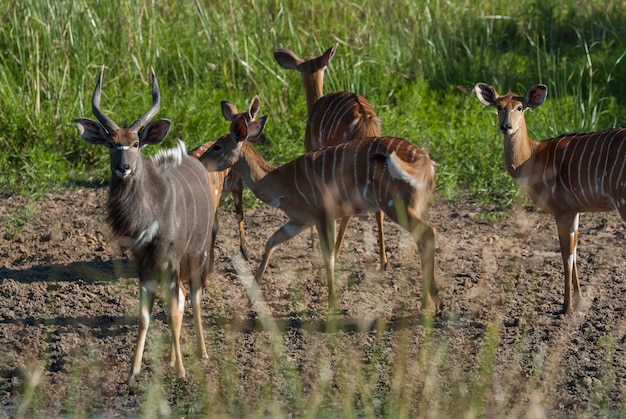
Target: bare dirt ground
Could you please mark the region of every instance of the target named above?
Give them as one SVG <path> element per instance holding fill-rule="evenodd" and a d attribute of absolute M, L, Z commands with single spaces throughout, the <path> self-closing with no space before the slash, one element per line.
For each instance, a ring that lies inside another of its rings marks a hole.
<path fill-rule="evenodd" d="M 615 213 L 582 215 L 578 264 L 585 300 L 581 311 L 569 317 L 560 314 L 563 297 L 562 271 L 555 224 L 550 216 L 525 208 L 503 212 L 468 202 L 456 205 L 435 200 L 426 217 L 437 229 L 436 277 L 446 307 L 427 332 L 420 314 L 421 283 L 415 245 L 394 224 L 385 224 L 390 267 L 384 272 L 378 271 L 374 218 L 353 219 L 337 269 L 342 313 L 330 332 L 324 271 L 318 251 L 310 250 L 307 232 L 278 249 L 260 287 L 282 339 L 286 364 L 293 367 L 295 382 L 275 371 L 282 363 L 271 356 L 265 325 L 253 310 L 238 272 L 247 265 L 238 257 L 234 215 L 225 209 L 220 212 L 221 230 L 218 240 L 216 273 L 206 289 L 202 308 L 210 359 L 200 366 L 194 361 L 191 310 L 188 300 L 184 328 L 185 366 L 203 379 L 167 387 L 158 394 L 164 402 L 155 402 L 151 391 L 131 389 L 125 384 L 136 339 L 138 288 L 134 269 L 124 254 L 108 241 L 104 213 L 107 189 L 76 188 L 30 203 L 16 195 L 0 199 L 0 417 L 85 415 L 131 417 L 145 414 L 151 402 L 156 412 L 189 414 L 199 412 L 230 416 L 269 416 L 302 412 L 287 383 L 300 383 L 299 395 L 313 395 L 322 387 L 320 361 L 330 352 L 329 374 L 346 378 L 352 364 L 338 353 L 355 354 L 355 374 L 362 378 L 350 392 L 348 379 L 336 380 L 325 394 L 353 394 L 360 414 L 384 415 L 391 413 L 398 375 L 391 360 L 398 355 L 401 335 L 410 340 L 407 358 L 420 367 L 411 379 L 405 377 L 409 415 L 460 416 L 472 409 L 472 393 L 481 400 L 478 412 L 491 416 L 573 416 L 623 413 L 626 376 L 625 338 L 626 268 L 625 225 Z M 262 204 L 246 212 L 247 242 L 252 270 L 257 268 L 267 237 L 284 222 L 283 214 Z M 162 305 L 156 303 L 141 378 L 141 386 L 159 378 L 177 383 L 159 350 L 156 336 L 169 337 Z M 329 335 L 345 334 L 344 347 L 331 348 Z M 188 387 L 203 381 L 209 390 Z M 202 394 L 203 408 L 192 405 Z"/>

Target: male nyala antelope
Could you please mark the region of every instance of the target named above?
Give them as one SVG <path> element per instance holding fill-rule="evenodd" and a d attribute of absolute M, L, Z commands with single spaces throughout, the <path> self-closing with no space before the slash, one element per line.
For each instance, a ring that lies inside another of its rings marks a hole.
<path fill-rule="evenodd" d="M 249 124 L 240 116 L 231 123 L 231 133 L 220 138 L 200 159 L 208 170 L 222 170 L 231 166 L 260 200 L 284 211 L 290 220 L 273 234 L 267 242 L 260 266 L 254 276 L 259 283 L 275 248 L 311 226 L 317 226 L 327 278 L 329 305 L 332 310 L 336 309 L 334 274 L 335 251 L 333 246 L 335 238 L 335 219 L 379 210 L 409 231 L 418 245 L 422 267 L 423 289 L 423 308 L 427 305 L 429 294 L 438 309 L 440 304 L 434 274 L 435 229 L 420 218 L 431 196 L 434 186 L 434 165 L 427 153 L 400 138 L 382 137 L 366 138 L 310 152 L 284 165 L 274 166 L 265 161 L 248 141 L 262 133 L 267 116 Z"/>
<path fill-rule="evenodd" d="M 245 259 L 248 260 L 248 253 L 245 244 L 243 203 L 243 181 L 240 176 L 229 168 L 222 171 L 216 172 L 209 172 L 209 186 L 213 194 L 213 199 L 216 204 L 215 208 L 214 221 L 212 233 L 212 242 L 209 263 L 209 268 L 212 272 L 214 264 L 214 246 L 219 227 L 217 209 L 217 203 L 222 203 L 230 193 L 233 198 L 238 225 L 240 244 L 240 250 Z M 237 107 L 230 102 L 226 101 L 221 102 L 222 113 L 226 120 L 232 121 L 239 116 L 244 116 L 248 122 L 255 120 L 260 108 L 260 99 L 256 95 L 246 111 L 238 112 Z M 198 159 L 214 144 L 214 140 L 202 144 L 189 152 L 190 155 Z M 258 137 L 258 144 L 262 144 L 264 140 L 264 136 Z"/>
<path fill-rule="evenodd" d="M 321 56 L 301 58 L 289 49 L 274 49 L 274 58 L 283 68 L 297 71 L 301 73 L 306 95 L 308 115 L 304 143 L 306 151 L 313 151 L 326 146 L 332 146 L 351 141 L 356 138 L 371 137 L 378 137 L 382 134 L 380 121 L 373 107 L 366 98 L 358 94 L 344 91 L 331 93 L 323 95 L 324 73 L 335 53 L 337 46 L 335 45 L 324 52 Z M 387 261 L 384 239 L 383 211 L 376 211 L 375 217 L 377 221 L 381 269 L 386 269 Z M 343 217 L 339 229 L 335 246 L 335 253 L 338 257 L 350 217 Z"/>
<path fill-rule="evenodd" d="M 128 382 L 133 383 L 141 368 L 142 357 L 156 290 L 160 287 L 167 295 L 168 321 L 172 336 L 171 341 L 170 364 L 176 367 L 179 378 L 185 376 L 180 344 L 180 337 L 186 291 L 183 282 L 189 281 L 198 349 L 203 358 L 207 357 L 201 321 L 201 307 L 202 289 L 209 273 L 208 260 L 211 244 L 211 227 L 213 223 L 214 205 L 205 168 L 194 158 L 187 155 L 184 144 L 179 142 L 178 147 L 158 154 L 152 159 L 143 158 L 140 151 L 143 146 L 158 144 L 166 137 L 171 125 L 170 120 L 162 119 L 149 123 L 159 110 L 160 96 L 156 77 L 152 71 L 152 107 L 128 128 L 120 128 L 100 110 L 102 75 L 101 70 L 92 99 L 92 110 L 98 121 L 80 117 L 74 121 L 81 137 L 88 143 L 107 146 L 110 154 L 111 179 L 107 210 L 107 221 L 115 237 L 121 239 L 130 249 L 138 268 L 140 292 L 139 317 L 139 333 L 135 355 Z"/>
<path fill-rule="evenodd" d="M 610 129 L 597 132 L 566 134 L 540 142 L 532 140 L 528 135 L 524 115 L 525 109 L 537 107 L 543 103 L 547 94 L 547 87 L 541 84 L 531 87 L 523 97 L 511 92 L 501 97 L 492 86 L 479 82 L 474 88 L 478 98 L 483 104 L 497 108 L 499 127 L 504 136 L 504 158 L 507 171 L 529 195 L 537 206 L 553 215 L 556 221 L 564 269 L 565 285 L 563 311 L 568 314 L 575 310 L 582 299 L 576 263 L 578 234 L 579 213 L 618 210 L 621 217 L 626 221 L 626 129 Z"/>

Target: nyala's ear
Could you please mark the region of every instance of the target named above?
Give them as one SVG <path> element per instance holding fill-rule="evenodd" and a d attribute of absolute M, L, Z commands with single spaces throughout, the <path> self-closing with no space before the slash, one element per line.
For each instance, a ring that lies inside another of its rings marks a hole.
<path fill-rule="evenodd" d="M 233 120 L 238 113 L 237 109 L 235 105 L 228 101 L 221 101 L 221 105 L 222 113 L 225 119 L 229 121 L 233 121 Z"/>
<path fill-rule="evenodd" d="M 477 83 L 474 89 L 478 99 L 483 104 L 487 106 L 497 106 L 496 100 L 499 95 L 498 94 L 493 87 L 487 84 L 483 83 Z"/>
<path fill-rule="evenodd" d="M 83 140 L 91 144 L 98 145 L 103 145 L 108 141 L 109 137 L 106 131 L 101 124 L 93 120 L 86 118 L 76 118 L 74 122 L 79 134 Z"/>
<path fill-rule="evenodd" d="M 523 99 L 524 106 L 530 108 L 535 108 L 543 103 L 547 96 L 547 85 L 539 84 L 530 88 L 529 88 Z"/>
<path fill-rule="evenodd" d="M 324 68 L 328 66 L 329 65 L 331 60 L 334 56 L 337 48 L 337 44 L 334 45 L 334 46 L 328 49 L 319 57 L 320 61 L 320 68 Z"/>
<path fill-rule="evenodd" d="M 245 116 L 241 115 L 236 117 L 234 121 L 231 124 L 231 136 L 235 141 L 240 142 L 245 140 L 248 136 L 248 128 Z"/>
<path fill-rule="evenodd" d="M 171 121 L 167 119 L 160 119 L 150 123 L 144 128 L 139 132 L 140 146 L 142 147 L 145 145 L 154 145 L 159 143 L 164 140 L 168 133 L 171 127 Z"/>
<path fill-rule="evenodd" d="M 283 68 L 293 70 L 298 70 L 298 66 L 304 61 L 294 53 L 287 49 L 274 49 L 274 57 L 278 64 L 282 66 Z"/>
<path fill-rule="evenodd" d="M 249 123 L 247 129 L 248 130 L 247 135 L 247 140 L 253 142 L 262 144 L 264 141 L 263 132 L 268 116 L 266 115 L 259 119 Z"/>
<path fill-rule="evenodd" d="M 252 100 L 249 106 L 248 113 L 249 119 L 250 121 L 256 119 L 256 117 L 260 109 L 260 100 L 258 96 L 259 95 L 255 95 Z"/>

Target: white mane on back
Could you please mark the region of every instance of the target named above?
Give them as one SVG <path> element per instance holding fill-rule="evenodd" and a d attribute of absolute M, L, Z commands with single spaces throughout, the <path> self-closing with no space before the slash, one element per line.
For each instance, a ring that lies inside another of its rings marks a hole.
<path fill-rule="evenodd" d="M 160 151 L 155 154 L 152 159 L 156 167 L 160 169 L 163 173 L 170 170 L 181 165 L 182 164 L 183 156 L 187 154 L 186 147 L 183 141 L 178 140 L 178 147 Z"/>

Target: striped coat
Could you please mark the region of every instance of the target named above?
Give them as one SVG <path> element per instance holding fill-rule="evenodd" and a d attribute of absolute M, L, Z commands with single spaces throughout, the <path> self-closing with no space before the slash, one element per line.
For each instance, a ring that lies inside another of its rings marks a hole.
<path fill-rule="evenodd" d="M 421 215 L 434 190 L 434 164 L 427 153 L 403 139 L 391 137 L 373 137 L 354 140 L 348 143 L 312 151 L 284 165 L 276 166 L 267 163 L 248 142 L 249 137 L 259 135 L 266 121 L 265 117 L 248 125 L 243 117 L 234 121 L 231 127 L 231 134 L 223 136 L 200 159 L 209 171 L 222 170 L 231 166 L 260 200 L 284 211 L 289 220 L 269 238 L 256 278 L 260 282 L 274 248 L 314 225 L 318 230 L 327 274 L 330 306 L 335 308 L 334 275 L 334 219 L 374 211 L 380 211 L 409 231 L 417 243 L 420 253 L 424 285 L 423 306 L 430 296 L 438 309 L 439 303 L 434 277 L 435 229 L 421 219 Z"/>
<path fill-rule="evenodd" d="M 622 219 L 626 220 L 626 129 L 610 129 L 597 132 L 568 134 L 540 142 L 532 140 L 528 135 L 524 114 L 525 110 L 542 105 L 547 95 L 547 86 L 540 84 L 529 88 L 524 97 L 513 93 L 499 95 L 492 86 L 479 82 L 474 88 L 480 103 L 497 108 L 499 128 L 504 137 L 504 158 L 507 171 L 529 195 L 536 205 L 552 214 L 556 221 L 563 264 L 565 285 L 563 309 L 564 313 L 571 313 L 578 307 L 582 299 L 576 264 L 579 220 L 579 213 L 618 210 Z"/>

